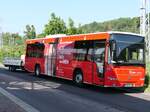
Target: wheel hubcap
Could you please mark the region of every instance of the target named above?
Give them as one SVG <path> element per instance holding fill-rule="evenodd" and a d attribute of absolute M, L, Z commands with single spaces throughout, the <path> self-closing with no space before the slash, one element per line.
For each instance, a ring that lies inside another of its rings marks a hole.
<path fill-rule="evenodd" d="M 36 73 L 37 77 L 39 74 L 39 70 L 40 69 L 36 68 Z"/>
<path fill-rule="evenodd" d="M 77 74 L 76 77 L 76 81 L 77 83 L 81 83 L 82 81 L 82 75 L 81 74 Z"/>

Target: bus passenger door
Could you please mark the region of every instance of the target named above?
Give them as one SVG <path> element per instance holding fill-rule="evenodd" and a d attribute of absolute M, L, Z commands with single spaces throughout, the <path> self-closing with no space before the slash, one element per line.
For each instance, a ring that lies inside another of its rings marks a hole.
<path fill-rule="evenodd" d="M 74 56 L 74 60 L 76 64 L 75 66 L 77 66 L 77 68 L 81 68 L 81 69 L 83 73 L 83 77 L 84 83 L 92 84 L 93 82 L 93 59 L 92 61 L 93 53 L 93 41 L 89 40 L 84 40 L 86 41 L 77 41 L 76 40 L 75 45 L 74 47 L 76 52 L 75 52 Z"/>
<path fill-rule="evenodd" d="M 48 49 L 47 53 L 48 51 L 46 58 L 45 65 L 45 69 L 47 70 L 45 70 L 47 75 L 50 76 L 55 76 L 55 74 L 56 66 L 55 68 L 56 63 L 55 65 L 56 61 L 55 63 L 56 59 L 56 44 L 54 43 L 50 43 Z"/>
<path fill-rule="evenodd" d="M 103 85 L 104 83 L 104 66 L 105 52 L 105 41 L 99 41 L 101 40 L 97 41 L 94 41 L 94 45 L 93 56 L 93 83 L 99 85 Z"/>

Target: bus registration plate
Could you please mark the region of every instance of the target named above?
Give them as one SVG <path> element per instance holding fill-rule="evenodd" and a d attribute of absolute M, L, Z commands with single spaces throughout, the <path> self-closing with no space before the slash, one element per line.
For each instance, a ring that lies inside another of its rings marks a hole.
<path fill-rule="evenodd" d="M 124 87 L 133 87 L 133 84 L 129 83 L 130 84 L 125 84 Z"/>

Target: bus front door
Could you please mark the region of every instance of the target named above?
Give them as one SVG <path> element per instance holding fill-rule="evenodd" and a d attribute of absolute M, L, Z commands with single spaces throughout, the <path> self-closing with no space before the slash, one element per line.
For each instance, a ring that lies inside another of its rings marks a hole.
<path fill-rule="evenodd" d="M 106 44 L 105 46 L 105 41 L 94 41 L 94 48 L 93 57 L 94 55 L 93 62 L 94 62 L 93 65 L 93 83 L 97 85 L 103 85 L 104 83 L 104 66 L 105 52 L 105 48 Z"/>

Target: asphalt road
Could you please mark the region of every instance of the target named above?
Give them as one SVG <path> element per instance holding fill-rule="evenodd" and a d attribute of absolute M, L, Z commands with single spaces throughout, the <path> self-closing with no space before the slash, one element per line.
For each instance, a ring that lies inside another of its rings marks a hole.
<path fill-rule="evenodd" d="M 150 96 L 142 93 L 131 93 L 123 90 L 111 88 L 105 88 L 87 85 L 86 85 L 82 88 L 80 88 L 76 86 L 70 81 L 65 81 L 67 80 L 53 78 L 51 77 L 43 76 L 39 78 L 34 76 L 30 73 L 26 73 L 22 71 L 15 72 L 11 72 L 3 68 L 0 68 L 0 87 L 19 98 L 28 104 L 32 106 L 38 110 L 42 112 L 150 112 Z"/>

